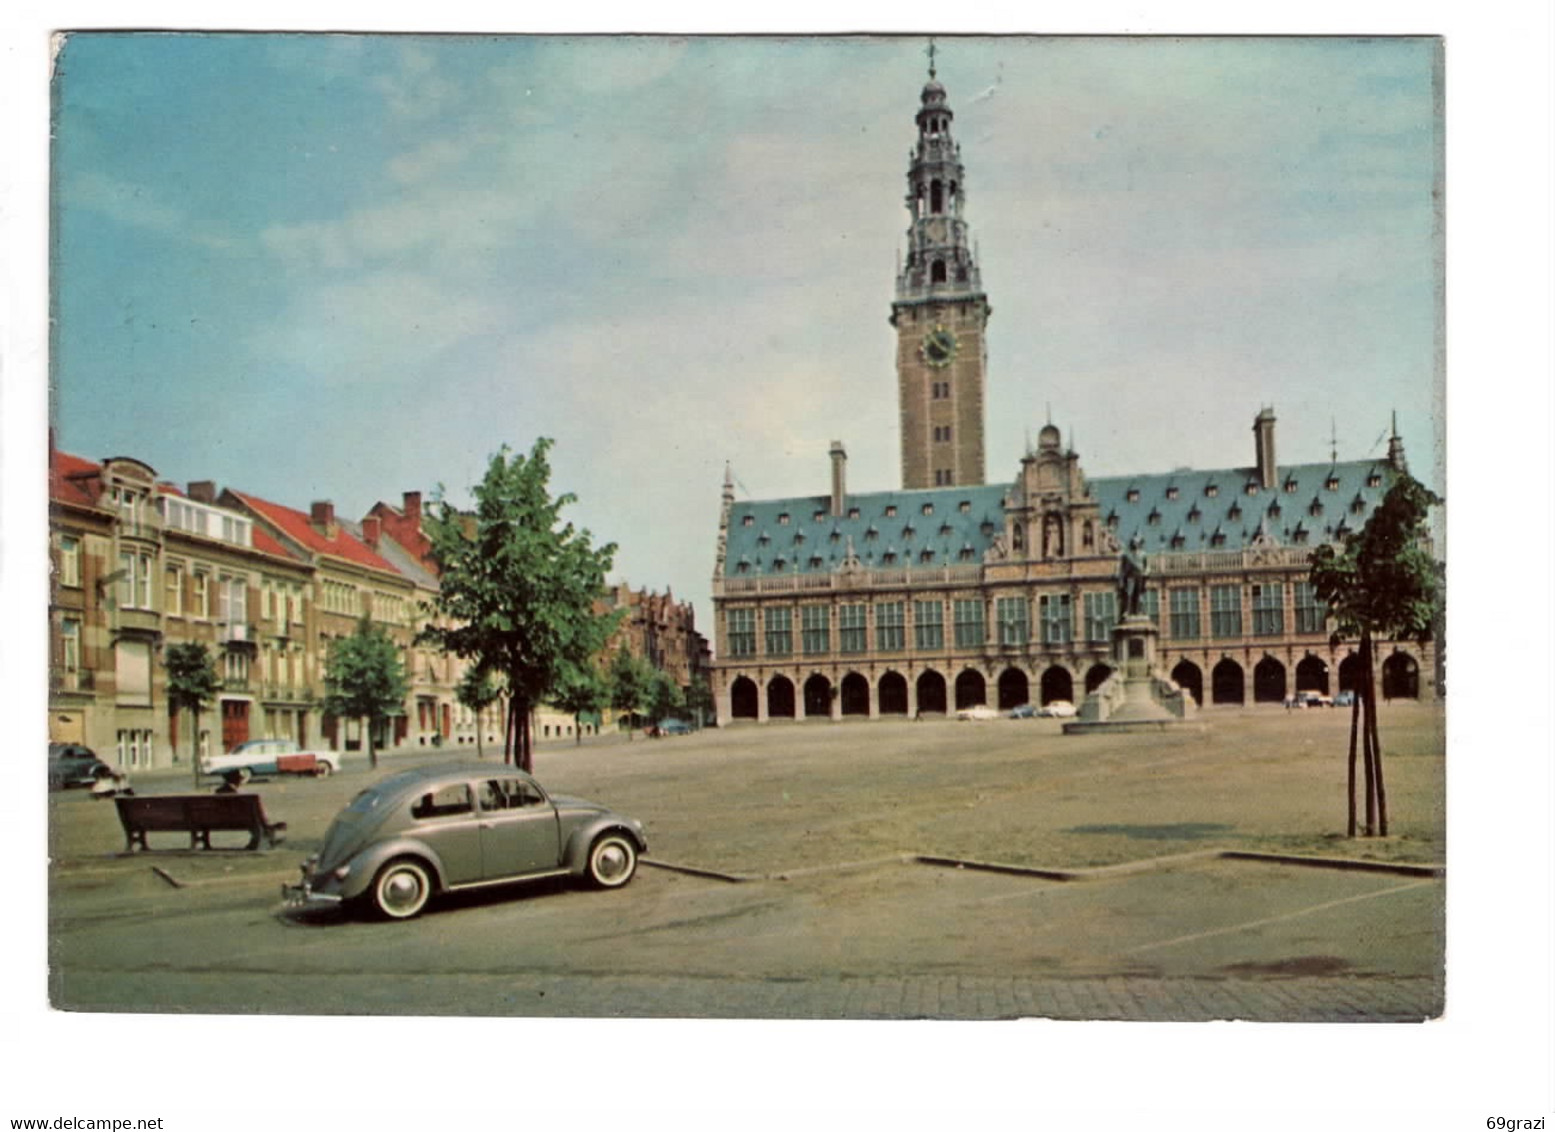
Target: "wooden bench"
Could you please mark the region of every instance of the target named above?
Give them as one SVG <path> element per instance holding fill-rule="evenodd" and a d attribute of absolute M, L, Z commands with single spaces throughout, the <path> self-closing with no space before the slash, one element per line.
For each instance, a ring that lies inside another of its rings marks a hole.
<path fill-rule="evenodd" d="M 210 834 L 214 831 L 248 831 L 252 837 L 245 849 L 259 849 L 262 838 L 272 848 L 284 839 L 285 822 L 271 822 L 266 818 L 261 799 L 257 794 L 225 794 L 173 795 L 116 797 L 115 802 L 130 852 L 138 846 L 148 851 L 147 836 L 148 832 L 189 832 L 191 848 L 211 849 Z"/>

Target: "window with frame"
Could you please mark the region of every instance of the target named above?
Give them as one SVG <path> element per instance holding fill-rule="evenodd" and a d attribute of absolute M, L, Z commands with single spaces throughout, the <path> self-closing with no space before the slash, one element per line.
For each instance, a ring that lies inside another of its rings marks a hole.
<path fill-rule="evenodd" d="M 224 683 L 231 685 L 239 685 L 246 684 L 249 678 L 250 670 L 250 662 L 248 653 L 239 649 L 229 649 L 223 651 L 222 670 Z"/>
<path fill-rule="evenodd" d="M 985 642 L 986 633 L 985 624 L 985 609 L 982 601 L 975 599 L 956 599 L 953 606 L 955 644 L 958 648 L 981 647 Z"/>
<path fill-rule="evenodd" d="M 222 574 L 218 576 L 217 599 L 217 621 L 236 623 L 246 623 L 247 578 L 240 575 Z"/>
<path fill-rule="evenodd" d="M 1117 594 L 1111 590 L 1102 592 L 1086 593 L 1083 598 L 1086 640 L 1093 642 L 1104 642 L 1109 641 L 1117 619 Z"/>
<path fill-rule="evenodd" d="M 996 600 L 995 612 L 999 631 L 999 644 L 1004 645 L 1024 645 L 1030 641 L 1029 604 L 1024 597 L 1001 597 Z"/>
<path fill-rule="evenodd" d="M 767 607 L 763 612 L 765 636 L 765 651 L 767 656 L 788 656 L 793 652 L 792 637 L 792 608 L 787 606 Z"/>
<path fill-rule="evenodd" d="M 180 563 L 166 565 L 164 572 L 164 602 L 163 613 L 179 617 L 183 612 L 184 568 Z"/>
<path fill-rule="evenodd" d="M 1215 639 L 1235 638 L 1242 636 L 1241 586 L 1236 584 L 1213 585 L 1210 589 L 1211 635 Z"/>
<path fill-rule="evenodd" d="M 59 582 L 62 586 L 81 587 L 81 540 L 72 536 L 62 536 L 60 540 L 59 563 Z"/>
<path fill-rule="evenodd" d="M 866 606 L 861 604 L 839 606 L 839 623 L 840 651 L 849 654 L 856 654 L 865 652 L 867 648 L 866 623 Z"/>
<path fill-rule="evenodd" d="M 914 601 L 915 647 L 920 650 L 936 650 L 944 647 L 943 621 L 944 613 L 943 601 Z"/>
<path fill-rule="evenodd" d="M 118 595 L 120 608 L 149 610 L 153 608 L 153 555 L 149 552 L 121 551 L 119 558 L 120 573 Z"/>
<path fill-rule="evenodd" d="M 1251 586 L 1251 600 L 1253 624 L 1253 635 L 1258 636 L 1276 636 L 1282 634 L 1284 629 L 1283 612 L 1283 585 L 1279 583 L 1259 583 Z"/>
<path fill-rule="evenodd" d="M 755 610 L 751 608 L 729 609 L 726 614 L 727 636 L 730 656 L 754 656 L 756 652 Z"/>
<path fill-rule="evenodd" d="M 802 637 L 802 644 L 805 654 L 824 654 L 830 650 L 830 607 L 823 605 L 806 605 L 801 607 Z"/>
<path fill-rule="evenodd" d="M 905 622 L 903 602 L 882 602 L 876 604 L 875 614 L 876 626 L 876 646 L 878 651 L 899 651 L 905 649 Z"/>
<path fill-rule="evenodd" d="M 1141 594 L 1140 603 L 1141 613 L 1153 622 L 1159 622 L 1160 610 L 1160 591 L 1153 588 L 1147 588 Z"/>
<path fill-rule="evenodd" d="M 1196 588 L 1169 590 L 1169 628 L 1171 637 L 1180 640 L 1191 640 L 1200 638 L 1200 591 Z"/>
<path fill-rule="evenodd" d="M 78 618 L 66 617 L 61 620 L 60 645 L 60 666 L 66 672 L 77 672 L 81 666 L 81 622 Z"/>
<path fill-rule="evenodd" d="M 193 600 L 190 612 L 193 616 L 201 618 L 209 618 L 211 613 L 210 604 L 210 574 L 206 571 L 196 569 L 192 575 L 193 589 Z"/>
<path fill-rule="evenodd" d="M 1042 595 L 1039 600 L 1039 610 L 1042 626 L 1042 639 L 1045 644 L 1061 644 L 1070 642 L 1073 638 L 1072 603 L 1070 594 Z"/>
<path fill-rule="evenodd" d="M 1293 603 L 1295 622 L 1295 632 L 1303 634 L 1318 634 L 1326 631 L 1326 607 L 1317 597 L 1315 590 L 1309 581 L 1298 581 L 1293 584 Z"/>

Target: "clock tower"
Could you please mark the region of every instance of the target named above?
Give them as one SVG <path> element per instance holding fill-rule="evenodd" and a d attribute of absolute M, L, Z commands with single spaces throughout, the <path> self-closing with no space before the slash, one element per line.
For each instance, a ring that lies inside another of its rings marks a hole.
<path fill-rule="evenodd" d="M 951 134 L 952 113 L 943 86 L 936 81 L 931 44 L 929 76 L 916 117 L 919 138 L 909 157 L 907 205 L 911 220 L 905 261 L 899 267 L 890 321 L 896 329 L 903 489 L 982 484 L 985 477 L 984 431 L 986 350 L 985 329 L 990 311 L 963 217 L 964 178 L 959 149 Z"/>

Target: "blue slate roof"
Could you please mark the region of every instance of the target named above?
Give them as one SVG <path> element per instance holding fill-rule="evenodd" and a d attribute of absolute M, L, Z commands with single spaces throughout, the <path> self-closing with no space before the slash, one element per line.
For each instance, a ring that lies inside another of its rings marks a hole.
<path fill-rule="evenodd" d="M 1087 480 L 1102 521 L 1124 547 L 1148 554 L 1248 547 L 1262 530 L 1277 545 L 1321 545 L 1360 527 L 1391 484 L 1391 468 L 1383 459 L 1279 467 L 1277 488 L 1248 494 L 1248 486 L 1258 484 L 1255 468 L 1187 471 Z M 831 517 L 829 495 L 737 502 L 731 506 L 724 574 L 828 573 L 840 567 L 850 546 L 864 568 L 979 563 L 1005 525 L 1001 500 L 1013 484 L 993 484 L 847 495 L 844 517 Z"/>

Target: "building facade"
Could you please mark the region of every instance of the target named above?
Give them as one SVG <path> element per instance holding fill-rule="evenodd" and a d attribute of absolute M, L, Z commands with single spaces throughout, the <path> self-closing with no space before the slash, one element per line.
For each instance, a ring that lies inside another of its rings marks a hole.
<path fill-rule="evenodd" d="M 918 137 L 909 172 L 910 248 L 891 308 L 897 337 L 903 490 L 852 495 L 847 489 L 845 446 L 832 442 L 829 493 L 764 501 L 735 501 L 732 474 L 725 477 L 713 586 L 716 652 L 711 682 L 721 721 L 934 715 L 984 703 L 1006 709 L 1027 703 L 1078 702 L 1111 673 L 1111 634 L 1118 617 L 1117 577 L 1124 553 L 1148 564 L 1143 610 L 1158 623 L 1158 665 L 1201 705 L 1279 703 L 1296 691 L 1334 692 L 1355 686 L 1359 663 L 1353 646 L 1330 644 L 1331 625 L 1308 580 L 1310 551 L 1358 529 L 1407 464 L 1396 428 L 1386 459 L 1287 465 L 1276 462 L 1274 410 L 1258 412 L 1248 466 L 1092 479 L 1050 423 L 1008 481 L 983 483 L 984 335 L 989 310 L 960 215 L 964 178 L 944 90 L 931 73 L 917 117 Z M 1438 679 L 1435 648 L 1410 642 L 1383 642 L 1378 651 L 1383 695 L 1410 698 L 1432 693 Z"/>

